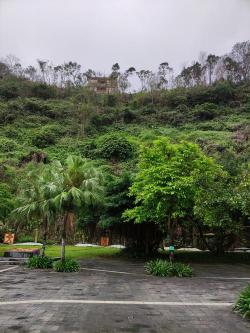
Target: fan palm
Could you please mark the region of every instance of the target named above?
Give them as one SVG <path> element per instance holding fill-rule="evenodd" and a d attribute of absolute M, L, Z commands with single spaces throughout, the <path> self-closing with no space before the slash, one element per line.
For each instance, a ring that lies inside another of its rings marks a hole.
<path fill-rule="evenodd" d="M 48 223 L 53 220 L 54 216 L 54 208 L 49 199 L 54 195 L 57 188 L 54 184 L 53 188 L 51 185 L 53 184 L 51 180 L 54 179 L 54 173 L 50 166 L 46 165 L 30 165 L 28 168 L 27 176 L 21 184 L 20 197 L 20 202 L 24 204 L 13 211 L 16 215 L 21 216 L 25 216 L 29 219 L 34 218 L 38 220 L 42 224 L 43 234 L 43 242 L 42 251 L 41 255 L 44 257 L 47 238 Z"/>
<path fill-rule="evenodd" d="M 102 183 L 102 174 L 99 169 L 94 167 L 93 162 L 89 161 L 78 156 L 69 156 L 66 160 L 65 166 L 63 166 L 57 161 L 53 169 L 58 171 L 54 173 L 54 181 L 57 194 L 50 200 L 53 204 L 55 208 L 63 217 L 62 237 L 61 260 L 65 261 L 65 246 L 66 234 L 72 221 L 72 214 L 76 214 L 79 208 L 84 208 L 90 205 L 94 206 L 102 203 L 103 199 L 104 189 Z"/>

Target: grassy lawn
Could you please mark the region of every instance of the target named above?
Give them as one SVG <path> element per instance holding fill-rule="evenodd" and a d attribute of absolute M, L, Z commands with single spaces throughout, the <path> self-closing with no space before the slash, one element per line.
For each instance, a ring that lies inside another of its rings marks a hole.
<path fill-rule="evenodd" d="M 175 253 L 175 261 L 179 262 L 188 263 L 221 264 L 225 263 L 230 264 L 238 263 L 239 264 L 250 264 L 250 253 L 226 253 L 221 256 L 219 256 L 210 252 L 198 252 L 178 251 L 178 249 Z M 79 247 L 68 245 L 66 248 L 66 255 L 68 258 L 77 259 L 105 257 L 107 258 L 110 257 L 118 256 L 125 259 L 128 258 L 134 258 L 125 254 L 121 256 L 118 255 L 121 254 L 121 250 L 116 248 L 104 247 Z M 48 245 L 46 248 L 46 255 L 50 257 L 60 257 L 61 245 Z M 8 245 L 0 244 L 0 258 L 8 249 L 21 248 L 40 248 L 40 246 L 28 246 Z M 168 251 L 160 252 L 156 257 L 168 260 Z M 150 258 L 143 258 L 144 260 L 148 260 Z"/>
<path fill-rule="evenodd" d="M 68 258 L 81 259 L 87 258 L 106 257 L 111 257 L 116 255 L 120 253 L 120 249 L 107 247 L 80 247 L 72 246 L 68 245 L 70 246 L 66 246 L 66 255 Z M 46 251 L 46 255 L 50 257 L 59 257 L 60 255 L 60 251 L 61 247 L 58 245 L 48 245 Z M 0 244 L 0 256 L 3 256 L 4 252 L 10 249 L 19 248 L 41 248 L 38 246 L 28 246 L 8 245 Z"/>

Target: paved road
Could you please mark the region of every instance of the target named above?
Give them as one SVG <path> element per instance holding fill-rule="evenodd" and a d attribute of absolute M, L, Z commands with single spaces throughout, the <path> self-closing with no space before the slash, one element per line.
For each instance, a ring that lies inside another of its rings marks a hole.
<path fill-rule="evenodd" d="M 194 265 L 196 276 L 190 279 L 182 279 L 174 278 L 166 279 L 149 276 L 144 273 L 143 263 L 127 262 L 116 260 L 89 260 L 82 262 L 82 272 L 70 274 L 47 271 L 31 271 L 24 267 L 0 266 L 0 333 L 19 332 L 46 333 L 50 332 L 71 333 L 79 332 L 100 333 L 198 333 L 250 333 L 250 323 L 242 320 L 239 316 L 233 313 L 231 305 L 235 300 L 240 290 L 250 283 L 250 266 L 238 265 Z"/>

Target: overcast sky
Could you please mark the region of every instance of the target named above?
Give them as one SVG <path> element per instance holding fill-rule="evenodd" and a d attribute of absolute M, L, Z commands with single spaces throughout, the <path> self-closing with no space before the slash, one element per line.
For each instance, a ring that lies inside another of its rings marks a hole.
<path fill-rule="evenodd" d="M 176 69 L 197 59 L 200 51 L 211 52 L 220 55 L 230 51 L 232 45 L 236 42 L 250 39 L 250 0 L 0 0 L 0 58 L 8 54 L 13 54 L 20 58 L 24 65 L 34 64 L 37 59 L 48 59 L 56 63 L 60 63 L 71 60 L 80 63 L 84 69 L 91 68 L 108 73 L 112 64 L 118 61 L 123 69 L 133 66 L 137 69 L 156 69 L 159 63 L 166 61 Z"/>

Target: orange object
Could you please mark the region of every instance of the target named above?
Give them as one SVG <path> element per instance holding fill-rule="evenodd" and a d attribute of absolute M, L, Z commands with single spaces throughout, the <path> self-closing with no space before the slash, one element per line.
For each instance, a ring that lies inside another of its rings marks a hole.
<path fill-rule="evenodd" d="M 101 243 L 100 241 L 101 245 L 102 246 L 108 246 L 109 244 L 109 237 L 101 237 Z"/>
<path fill-rule="evenodd" d="M 6 233 L 4 236 L 4 244 L 13 244 L 14 242 L 14 237 L 15 235 L 11 233 Z"/>

